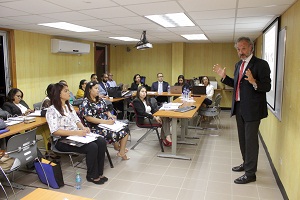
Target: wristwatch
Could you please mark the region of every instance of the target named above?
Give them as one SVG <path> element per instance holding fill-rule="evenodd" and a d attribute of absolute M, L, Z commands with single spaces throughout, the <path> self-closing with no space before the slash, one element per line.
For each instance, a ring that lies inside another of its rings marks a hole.
<path fill-rule="evenodd" d="M 253 87 L 256 91 L 257 89 L 257 84 L 255 83 L 254 82 Z"/>

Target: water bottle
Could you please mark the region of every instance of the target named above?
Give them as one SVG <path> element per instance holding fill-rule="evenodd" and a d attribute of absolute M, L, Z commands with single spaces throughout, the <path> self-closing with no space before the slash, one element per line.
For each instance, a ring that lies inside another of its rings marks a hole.
<path fill-rule="evenodd" d="M 183 100 L 186 100 L 186 88 L 184 88 L 183 91 Z"/>
<path fill-rule="evenodd" d="M 77 172 L 77 174 L 75 178 L 75 182 L 76 182 L 75 188 L 78 190 L 81 189 L 81 181 L 82 181 L 81 177 L 80 172 Z"/>
<path fill-rule="evenodd" d="M 72 97 L 69 99 L 69 103 L 72 105 L 73 105 L 73 101 Z"/>
<path fill-rule="evenodd" d="M 186 99 L 188 100 L 190 97 L 190 90 L 188 88 L 186 91 Z"/>
<path fill-rule="evenodd" d="M 168 87 L 167 91 L 170 95 L 170 85 L 168 85 Z"/>

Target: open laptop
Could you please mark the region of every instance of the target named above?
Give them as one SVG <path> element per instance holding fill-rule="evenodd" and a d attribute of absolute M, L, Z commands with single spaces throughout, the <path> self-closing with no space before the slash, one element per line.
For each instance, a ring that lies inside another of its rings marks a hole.
<path fill-rule="evenodd" d="M 173 94 L 181 94 L 182 92 L 182 86 L 170 86 L 170 93 Z"/>
<path fill-rule="evenodd" d="M 206 86 L 193 86 L 192 89 L 192 93 L 193 95 L 192 96 L 198 97 L 196 96 L 206 95 Z"/>

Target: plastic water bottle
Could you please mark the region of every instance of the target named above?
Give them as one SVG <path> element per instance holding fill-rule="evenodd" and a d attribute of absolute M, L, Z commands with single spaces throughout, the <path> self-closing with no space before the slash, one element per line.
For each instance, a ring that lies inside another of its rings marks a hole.
<path fill-rule="evenodd" d="M 183 100 L 186 100 L 186 88 L 184 88 L 183 91 Z"/>
<path fill-rule="evenodd" d="M 170 95 L 170 85 L 168 85 L 168 87 L 167 91 Z"/>
<path fill-rule="evenodd" d="M 81 189 L 81 180 L 82 182 L 81 176 L 79 172 L 77 172 L 77 174 L 75 178 L 75 182 L 76 182 L 75 188 L 78 190 Z"/>
<path fill-rule="evenodd" d="M 190 90 L 188 88 L 186 91 L 186 99 L 188 100 L 190 97 Z"/>

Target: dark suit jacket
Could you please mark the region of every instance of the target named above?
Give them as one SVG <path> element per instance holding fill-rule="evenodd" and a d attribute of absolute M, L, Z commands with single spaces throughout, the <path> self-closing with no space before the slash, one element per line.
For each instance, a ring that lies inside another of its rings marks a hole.
<path fill-rule="evenodd" d="M 240 82 L 240 103 L 241 113 L 245 121 L 255 121 L 267 117 L 268 114 L 267 109 L 266 92 L 270 91 L 271 87 L 270 70 L 268 63 L 264 60 L 258 58 L 253 55 L 246 68 L 242 78 Z M 235 64 L 234 79 L 227 76 L 222 80 L 223 83 L 234 88 L 232 99 L 231 115 L 235 115 L 235 98 L 238 79 L 240 64 L 241 66 L 242 60 Z M 257 90 L 254 89 L 252 84 L 245 80 L 245 73 L 247 69 L 250 69 L 254 78 L 257 84 Z"/>
<path fill-rule="evenodd" d="M 133 105 L 135 110 L 136 110 L 138 117 L 138 122 L 139 124 L 143 124 L 144 118 L 146 117 L 152 119 L 153 119 L 153 115 L 152 115 L 155 111 L 155 110 L 151 105 L 150 103 L 151 108 L 151 112 L 152 114 L 147 113 L 146 110 L 144 103 L 138 98 L 135 98 L 133 101 Z"/>
<path fill-rule="evenodd" d="M 151 91 L 158 91 L 158 81 L 154 82 L 153 82 L 151 87 Z M 168 82 L 163 81 L 163 92 L 167 92 L 169 84 L 168 83 Z"/>
<path fill-rule="evenodd" d="M 3 105 L 3 110 L 5 110 L 11 114 L 12 115 L 22 115 L 21 109 L 12 102 L 5 102 Z M 26 103 L 26 102 L 22 100 L 21 99 L 20 104 L 24 106 L 28 109 L 29 109 L 29 107 Z"/>

